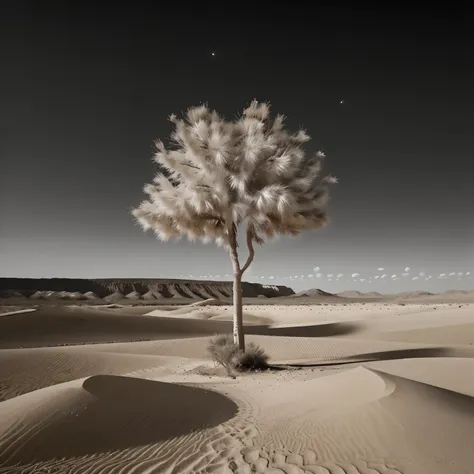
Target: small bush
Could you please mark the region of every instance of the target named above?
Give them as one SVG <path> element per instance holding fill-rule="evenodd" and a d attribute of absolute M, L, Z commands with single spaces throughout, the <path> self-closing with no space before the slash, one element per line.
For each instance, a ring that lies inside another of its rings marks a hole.
<path fill-rule="evenodd" d="M 237 356 L 237 363 L 236 368 L 240 370 L 264 370 L 268 368 L 268 363 L 269 357 L 261 347 L 252 342 L 250 342 L 247 346 L 244 353 L 240 352 Z"/>
<path fill-rule="evenodd" d="M 208 347 L 208 351 L 216 365 L 220 365 L 227 369 L 228 375 L 234 376 L 233 369 L 235 368 L 239 351 L 238 345 L 234 343 L 232 335 L 218 335 L 211 339 Z"/>
<path fill-rule="evenodd" d="M 247 345 L 245 352 L 240 351 L 237 344 L 234 343 L 232 335 L 227 334 L 225 335 L 218 335 L 212 338 L 208 346 L 208 351 L 216 364 L 224 367 L 230 376 L 235 377 L 234 370 L 244 371 L 257 370 L 263 370 L 268 368 L 268 363 L 269 357 L 264 350 L 252 342 Z"/>

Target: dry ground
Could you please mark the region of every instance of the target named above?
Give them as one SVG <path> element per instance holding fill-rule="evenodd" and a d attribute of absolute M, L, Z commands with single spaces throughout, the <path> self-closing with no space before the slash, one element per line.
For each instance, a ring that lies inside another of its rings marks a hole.
<path fill-rule="evenodd" d="M 465 474 L 474 472 L 474 304 L 461 297 L 438 302 L 385 302 L 314 305 L 246 305 L 245 314 L 247 339 L 262 346 L 281 370 L 241 375 L 235 381 L 214 370 L 206 350 L 210 335 L 231 331 L 232 308 L 225 306 L 149 307 L 40 307 L 33 311 L 10 314 L 5 308 L 0 316 L 0 473 L 80 473 L 87 474 L 213 473 L 420 474 Z"/>

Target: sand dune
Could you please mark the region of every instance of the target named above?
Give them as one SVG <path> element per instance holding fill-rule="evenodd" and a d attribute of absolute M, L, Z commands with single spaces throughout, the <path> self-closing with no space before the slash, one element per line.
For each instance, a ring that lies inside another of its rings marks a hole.
<path fill-rule="evenodd" d="M 254 466 L 270 466 L 284 472 L 299 464 L 306 472 L 413 472 L 434 473 L 461 472 L 468 467 L 472 442 L 467 440 L 474 432 L 472 398 L 380 372 L 372 372 L 361 368 L 319 379 L 299 382 L 292 393 L 273 390 L 273 395 L 268 391 L 259 393 L 256 403 L 264 407 L 256 422 L 256 436 L 253 443 L 259 448 L 248 449 L 247 460 Z M 456 460 L 452 468 L 442 466 L 445 455 L 449 458 L 448 464 Z M 446 442 L 447 431 L 452 438 Z M 287 403 L 294 398 L 296 403 Z"/>
<path fill-rule="evenodd" d="M 195 431 L 214 427 L 235 416 L 238 409 L 237 405 L 228 398 L 213 391 L 180 385 L 129 377 L 106 375 L 98 375 L 50 388 L 41 390 L 4 402 L 0 406 L 0 453 L 0 464 L 12 465 L 21 462 L 31 463 L 66 457 L 92 456 L 99 453 L 128 449 L 161 442 L 190 434 Z M 21 426 L 17 425 L 19 416 L 21 420 Z"/>
<path fill-rule="evenodd" d="M 39 307 L 34 311 L 0 316 L 0 474 L 75 473 L 214 473 L 421 474 L 453 474 L 470 473 L 474 464 L 474 383 L 471 374 L 474 368 L 474 305 L 450 303 L 443 304 L 388 304 L 383 302 L 309 306 L 245 306 L 244 322 L 248 342 L 256 342 L 269 354 L 274 367 L 268 372 L 243 375 L 234 380 L 211 370 L 213 365 L 206 350 L 210 335 L 232 331 L 232 309 L 227 305 L 167 307 Z"/>
<path fill-rule="evenodd" d="M 133 354 L 95 350 L 95 346 L 80 348 L 44 348 L 1 350 L 0 355 L 0 401 L 9 399 L 38 389 L 92 375 L 107 374 L 118 375 L 153 369 L 155 373 L 163 375 L 176 372 L 182 366 L 186 366 L 189 360 L 184 358 L 146 354 Z"/>
<path fill-rule="evenodd" d="M 228 329 L 229 324 L 225 322 L 213 321 L 188 320 L 186 324 L 178 323 L 171 318 L 158 318 L 151 316 L 141 316 L 133 314 L 121 314 L 114 310 L 108 311 L 90 308 L 68 307 L 51 308 L 45 307 L 33 312 L 11 315 L 3 315 L 0 319 L 0 348 L 17 348 L 106 342 L 129 341 L 144 339 L 155 339 L 185 337 L 200 335 L 211 335 Z"/>

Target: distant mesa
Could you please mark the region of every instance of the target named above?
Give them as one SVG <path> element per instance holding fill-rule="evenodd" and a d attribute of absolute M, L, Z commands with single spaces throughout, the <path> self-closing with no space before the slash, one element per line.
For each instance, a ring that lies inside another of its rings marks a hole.
<path fill-rule="evenodd" d="M 345 291 L 337 293 L 337 296 L 347 298 L 380 298 L 384 296 L 382 294 L 375 291 L 369 292 L 362 292 L 354 290 L 348 290 L 350 291 Z"/>
<path fill-rule="evenodd" d="M 119 302 L 123 304 L 142 301 L 155 302 L 169 301 L 175 304 L 184 304 L 195 301 L 216 300 L 227 303 L 231 302 L 233 291 L 233 281 L 223 281 L 184 280 L 170 279 L 70 279 L 62 278 L 40 279 L 16 278 L 0 278 L 0 299 L 22 300 L 26 298 L 39 301 L 37 304 L 81 301 L 103 303 L 115 303 Z M 290 287 L 242 282 L 242 292 L 244 298 L 258 298 L 262 300 L 266 298 L 289 297 L 331 298 L 335 300 L 344 298 L 353 299 L 385 299 L 396 300 L 429 298 L 439 296 L 450 297 L 474 295 L 474 291 L 458 290 L 448 290 L 439 295 L 425 291 L 416 291 L 391 294 L 382 294 L 374 291 L 366 293 L 354 290 L 333 294 L 317 288 L 310 289 L 296 293 Z"/>
<path fill-rule="evenodd" d="M 380 298 L 384 296 L 381 293 L 374 291 L 370 292 L 368 292 L 364 295 L 366 296 L 369 297 Z"/>
<path fill-rule="evenodd" d="M 435 295 L 434 293 L 423 291 L 417 291 L 413 292 L 406 292 L 398 293 L 394 296 L 398 299 L 403 299 L 416 298 L 426 296 L 431 296 Z"/>
<path fill-rule="evenodd" d="M 299 292 L 293 295 L 290 296 L 295 297 L 322 297 L 320 296 L 327 297 L 331 297 L 338 296 L 331 293 L 323 291 L 323 290 L 316 288 L 312 288 L 314 289 L 311 289 Z"/>
<path fill-rule="evenodd" d="M 114 302 L 114 301 L 118 301 L 126 298 L 125 297 L 122 293 L 118 292 L 120 291 L 116 291 L 103 298 L 107 301 Z"/>
<path fill-rule="evenodd" d="M 353 290 L 347 290 L 349 291 L 345 291 L 337 293 L 336 295 L 340 297 L 349 298 L 353 298 L 364 297 L 365 295 L 365 293 L 359 291 Z"/>
<path fill-rule="evenodd" d="M 470 294 L 474 293 L 472 291 L 462 290 L 448 290 L 444 292 L 441 294 L 445 295 L 449 295 L 466 294 Z"/>
<path fill-rule="evenodd" d="M 86 298 L 83 293 L 77 292 L 72 292 L 69 294 L 69 298 L 73 300 L 82 300 L 86 299 Z"/>
<path fill-rule="evenodd" d="M 151 290 L 142 295 L 142 296 L 144 300 L 154 300 L 158 299 L 156 293 Z M 160 296 L 162 297 L 161 293 Z"/>
<path fill-rule="evenodd" d="M 229 281 L 214 281 L 162 279 L 72 279 L 62 278 L 40 279 L 14 278 L 0 278 L 0 298 L 29 298 L 33 300 L 52 301 L 66 300 L 77 301 L 84 300 L 88 301 L 103 300 L 112 303 L 119 301 L 160 300 L 172 299 L 181 302 L 212 299 L 227 301 L 233 296 L 233 283 Z M 242 282 L 242 292 L 244 298 L 256 298 L 260 296 L 269 298 L 294 295 L 294 291 L 290 288 L 285 286 L 263 285 L 256 283 Z"/>
<path fill-rule="evenodd" d="M 88 292 L 84 293 L 84 297 L 89 300 L 96 300 L 101 299 L 95 293 L 91 291 L 86 291 Z"/>
<path fill-rule="evenodd" d="M 19 291 L 11 290 L 5 290 L 2 296 L 4 298 L 21 298 L 25 296 Z"/>
<path fill-rule="evenodd" d="M 59 291 L 61 292 L 53 293 L 48 297 L 52 298 L 56 297 L 62 299 L 69 299 L 69 297 L 70 293 L 67 291 Z"/>
<path fill-rule="evenodd" d="M 132 300 L 137 300 L 142 299 L 142 295 L 136 291 L 132 291 L 126 295 L 126 298 Z"/>
<path fill-rule="evenodd" d="M 39 290 L 34 293 L 34 294 L 29 297 L 32 299 L 45 299 L 45 295 L 44 294 L 45 292 Z"/>

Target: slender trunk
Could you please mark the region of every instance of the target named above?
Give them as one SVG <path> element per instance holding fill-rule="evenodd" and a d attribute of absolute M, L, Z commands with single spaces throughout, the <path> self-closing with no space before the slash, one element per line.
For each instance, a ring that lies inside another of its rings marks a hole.
<path fill-rule="evenodd" d="M 233 305 L 234 309 L 233 326 L 233 333 L 234 343 L 238 345 L 239 349 L 244 352 L 245 350 L 245 339 L 243 323 L 243 313 L 242 290 L 242 275 L 252 262 L 254 257 L 254 251 L 252 241 L 254 234 L 254 227 L 250 223 L 247 230 L 247 243 L 249 251 L 249 255 L 246 264 L 241 268 L 240 266 L 237 249 L 237 236 L 236 227 L 233 225 L 229 234 L 230 254 L 233 266 L 234 279 L 233 282 Z"/>
<path fill-rule="evenodd" d="M 234 343 L 237 344 L 240 350 L 245 351 L 245 345 L 243 327 L 242 289 L 241 286 L 242 274 L 238 257 L 236 234 L 235 229 L 232 230 L 230 241 L 230 254 L 232 262 L 234 278 L 233 283 L 233 307 L 234 311 L 233 320 L 233 333 Z"/>
<path fill-rule="evenodd" d="M 242 292 L 241 279 L 243 279 L 239 271 L 238 273 L 234 273 L 233 290 L 233 305 L 234 309 L 233 326 L 233 333 L 234 343 L 239 345 L 238 346 L 241 351 L 245 351 L 245 344 L 243 322 L 243 315 Z"/>

